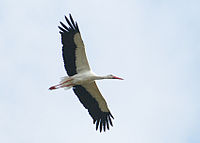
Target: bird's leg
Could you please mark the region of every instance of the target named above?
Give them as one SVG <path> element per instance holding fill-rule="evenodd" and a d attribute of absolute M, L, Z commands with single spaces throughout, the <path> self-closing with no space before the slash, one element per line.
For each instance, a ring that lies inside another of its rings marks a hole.
<path fill-rule="evenodd" d="M 66 83 L 72 80 L 70 77 L 69 79 L 57 85 L 61 85 Z"/>
<path fill-rule="evenodd" d="M 57 85 L 55 85 L 49 88 L 49 90 L 52 90 L 64 87 L 68 87 L 68 85 L 62 85 L 72 80 L 71 78 Z M 70 83 L 69 86 L 71 85 Z"/>
<path fill-rule="evenodd" d="M 61 87 L 65 87 L 76 86 L 74 84 L 70 84 L 61 86 Z"/>

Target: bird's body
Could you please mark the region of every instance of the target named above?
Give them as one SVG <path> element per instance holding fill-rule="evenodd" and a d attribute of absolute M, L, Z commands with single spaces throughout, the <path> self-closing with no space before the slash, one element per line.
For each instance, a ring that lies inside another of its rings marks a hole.
<path fill-rule="evenodd" d="M 73 82 L 72 80 L 73 84 L 78 85 L 80 85 L 92 82 L 95 80 L 100 79 L 100 76 L 97 76 L 94 72 L 90 71 L 86 71 L 86 72 L 79 73 L 73 76 L 72 75 Z"/>
<path fill-rule="evenodd" d="M 70 16 L 70 20 L 66 17 L 65 17 L 69 27 L 68 27 L 61 22 L 62 27 L 59 27 L 63 45 L 62 49 L 64 62 L 66 71 L 69 76 L 63 77 L 63 78 L 59 84 L 51 87 L 48 89 L 52 90 L 60 88 L 69 89 L 73 87 L 73 90 L 85 108 L 86 108 L 93 119 L 93 123 L 96 123 L 96 128 L 97 130 L 99 126 L 101 132 L 103 127 L 104 130 L 106 130 L 106 126 L 108 130 L 109 129 L 109 125 L 113 126 L 112 125 L 111 117 L 112 119 L 113 117 L 108 108 L 107 104 L 105 100 L 101 94 L 95 82 L 95 80 L 107 79 L 123 79 L 112 75 L 100 76 L 96 75 L 95 73 L 91 71 L 85 52 L 85 48 L 79 31 L 78 24 L 74 22 L 74 21 L 71 15 Z"/>

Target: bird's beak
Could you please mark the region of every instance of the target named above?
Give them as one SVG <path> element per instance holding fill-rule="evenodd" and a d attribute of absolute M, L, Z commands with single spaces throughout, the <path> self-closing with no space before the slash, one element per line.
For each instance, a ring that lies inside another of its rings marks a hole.
<path fill-rule="evenodd" d="M 122 78 L 118 78 L 120 77 L 113 76 L 114 79 L 125 80 Z"/>

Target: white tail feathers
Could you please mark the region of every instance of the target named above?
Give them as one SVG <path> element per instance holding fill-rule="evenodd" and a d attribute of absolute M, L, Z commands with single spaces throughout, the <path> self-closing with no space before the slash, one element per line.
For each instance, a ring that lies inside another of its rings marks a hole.
<path fill-rule="evenodd" d="M 60 85 L 61 84 L 64 82 L 69 80 L 70 78 L 67 76 L 63 76 L 65 77 L 61 77 Z"/>

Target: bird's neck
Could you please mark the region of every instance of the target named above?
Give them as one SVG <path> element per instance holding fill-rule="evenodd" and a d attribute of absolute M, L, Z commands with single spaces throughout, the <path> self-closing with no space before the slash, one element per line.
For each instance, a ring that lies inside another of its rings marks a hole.
<path fill-rule="evenodd" d="M 96 80 L 109 79 L 110 79 L 110 77 L 106 75 L 107 76 L 96 76 Z"/>

